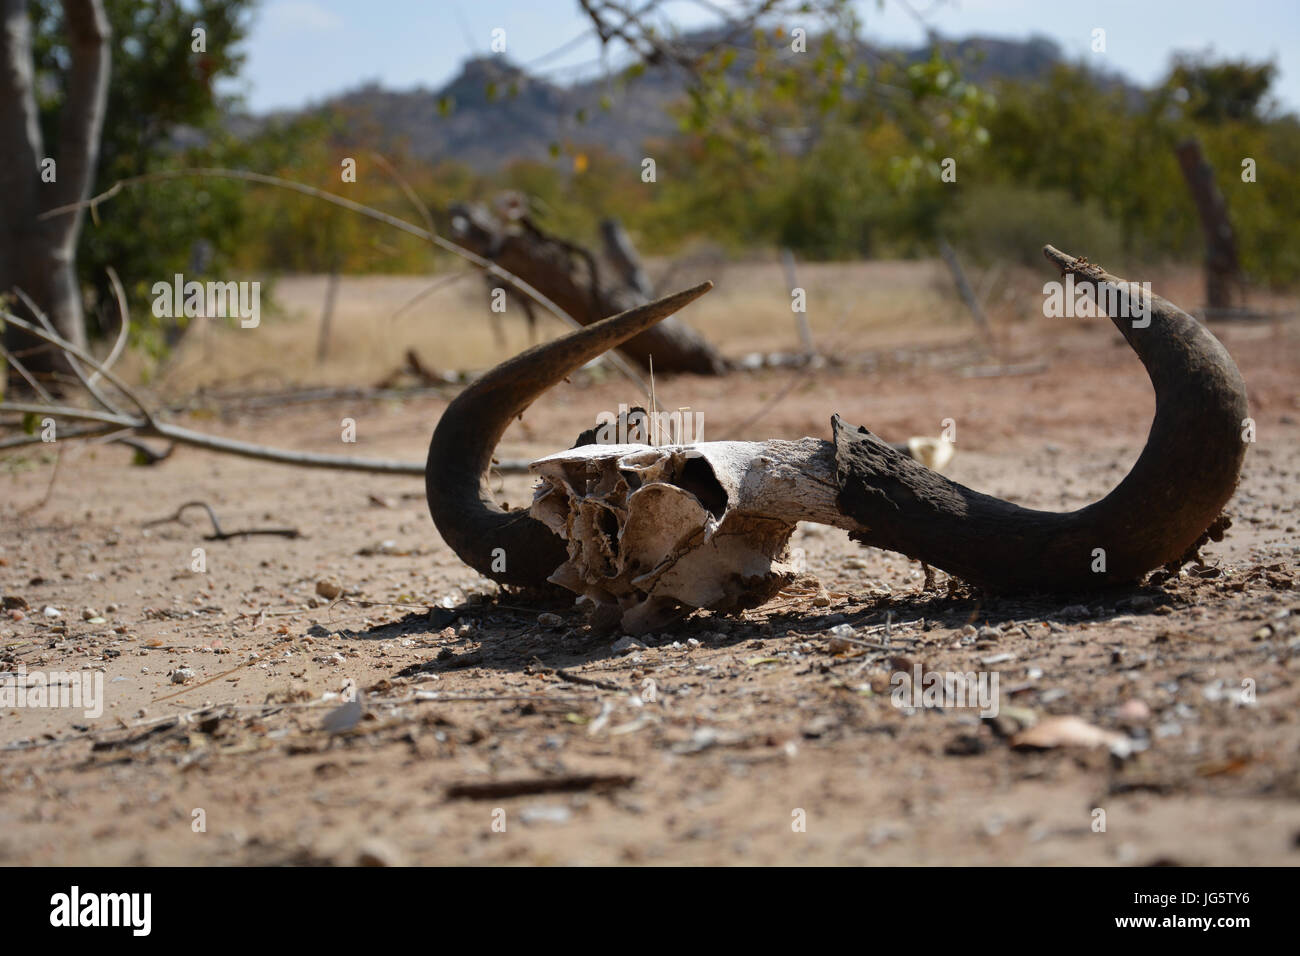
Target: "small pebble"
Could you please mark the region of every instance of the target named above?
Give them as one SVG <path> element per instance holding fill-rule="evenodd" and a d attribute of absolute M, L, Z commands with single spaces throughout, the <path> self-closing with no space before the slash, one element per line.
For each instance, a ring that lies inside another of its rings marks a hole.
<path fill-rule="evenodd" d="M 328 600 L 332 600 L 338 597 L 342 592 L 342 587 L 335 579 L 325 578 L 317 581 L 315 588 L 316 594 Z"/>
<path fill-rule="evenodd" d="M 402 865 L 402 859 L 392 845 L 380 840 L 370 840 L 359 848 L 357 856 L 357 865 L 365 867 L 393 867 Z"/>
<path fill-rule="evenodd" d="M 1134 723 L 1146 721 L 1150 716 L 1150 709 L 1143 701 L 1136 699 L 1129 699 L 1117 709 L 1116 714 L 1120 720 Z"/>

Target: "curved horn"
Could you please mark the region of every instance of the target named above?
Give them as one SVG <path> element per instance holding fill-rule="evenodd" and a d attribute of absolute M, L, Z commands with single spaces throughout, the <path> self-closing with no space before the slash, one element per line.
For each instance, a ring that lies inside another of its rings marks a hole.
<path fill-rule="evenodd" d="M 483 483 L 494 449 L 508 426 L 540 395 L 579 367 L 673 314 L 712 288 L 712 282 L 705 282 L 690 289 L 623 312 L 533 348 L 503 362 L 462 391 L 443 413 L 431 440 L 425 471 L 427 500 L 432 517 L 442 537 L 464 562 L 501 583 L 544 587 L 548 576 L 567 559 L 564 542 L 525 510 L 505 512 L 490 500 Z"/>
<path fill-rule="evenodd" d="M 1245 385 L 1233 359 L 1207 329 L 1170 302 L 1150 294 L 1148 324 L 1120 316 L 1126 302 L 1141 306 L 1148 295 L 1138 292 L 1131 297 L 1129 283 L 1047 245 L 1044 255 L 1080 286 L 1091 287 L 1099 304 L 1105 291 L 1108 314 L 1145 366 L 1156 393 L 1156 413 L 1146 445 L 1127 477 L 1104 499 L 1070 514 L 1026 509 L 953 483 L 902 456 L 867 431 L 833 419 L 840 508 L 859 525 L 852 535 L 859 542 L 904 553 L 990 589 L 1068 591 L 1136 581 L 1157 567 L 1186 558 L 1208 535 L 1219 534 L 1219 514 L 1235 489 L 1245 453 L 1242 428 L 1248 412 Z"/>

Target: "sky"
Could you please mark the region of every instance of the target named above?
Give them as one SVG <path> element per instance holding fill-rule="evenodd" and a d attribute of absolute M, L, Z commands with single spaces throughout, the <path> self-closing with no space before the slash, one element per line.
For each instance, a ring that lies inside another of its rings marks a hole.
<path fill-rule="evenodd" d="M 297 108 L 373 80 L 390 89 L 439 88 L 455 75 L 466 56 L 489 53 L 494 30 L 503 29 L 507 57 L 558 84 L 601 72 L 603 52 L 576 0 L 264 0 L 254 17 L 243 76 L 227 89 L 242 94 L 253 113 Z M 1220 57 L 1272 59 L 1281 71 L 1274 92 L 1284 110 L 1300 111 L 1300 0 L 914 0 L 859 0 L 866 40 L 914 47 L 925 40 L 925 24 L 950 38 L 976 34 L 1023 39 L 1038 33 L 1056 40 L 1070 59 L 1083 58 L 1146 86 L 1164 76 L 1173 52 L 1211 50 Z M 667 0 L 665 8 L 677 24 L 688 29 L 719 22 L 713 9 L 734 6 L 734 0 Z M 1093 30 L 1105 29 L 1106 52 L 1093 53 Z M 621 63 L 615 50 L 609 62 Z"/>

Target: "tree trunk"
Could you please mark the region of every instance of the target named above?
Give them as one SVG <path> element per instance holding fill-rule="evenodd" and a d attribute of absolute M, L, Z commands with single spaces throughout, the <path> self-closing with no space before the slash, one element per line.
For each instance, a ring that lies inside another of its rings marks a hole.
<path fill-rule="evenodd" d="M 1205 156 L 1198 140 L 1192 138 L 1180 143 L 1176 149 L 1182 172 L 1197 208 L 1206 242 L 1206 289 L 1207 305 L 1212 309 L 1231 309 L 1236 303 L 1234 293 L 1241 287 L 1240 271 L 1235 234 L 1229 217 L 1225 200 L 1214 179 L 1213 169 Z"/>
<path fill-rule="evenodd" d="M 649 297 L 622 282 L 603 282 L 597 261 L 589 251 L 546 233 L 525 217 L 504 224 L 478 204 L 454 204 L 450 209 L 453 240 L 532 285 L 579 323 L 587 325 L 645 303 Z M 652 357 L 655 372 L 671 373 L 723 374 L 728 368 L 727 362 L 699 333 L 672 317 L 626 341 L 618 351 L 643 368 L 648 368 Z M 500 282 L 517 298 L 522 295 Z"/>
<path fill-rule="evenodd" d="M 6 200 L 0 207 L 0 294 L 22 289 L 50 319 L 62 336 L 77 346 L 84 346 L 86 339 L 81 293 L 76 273 L 76 248 L 84 213 L 79 210 L 40 220 L 40 213 L 88 198 L 93 184 L 106 103 L 110 66 L 109 27 L 101 0 L 62 0 L 70 58 L 64 85 L 66 98 L 61 111 L 57 155 L 48 157 L 40 128 L 35 96 L 30 24 L 26 0 L 0 0 L 4 4 L 0 40 L 0 138 L 9 152 L 0 171 L 0 193 Z M 62 356 L 16 329 L 6 330 L 7 345 L 34 371 L 49 373 L 62 366 Z M 12 304 L 16 314 L 29 315 L 20 302 Z"/>
<path fill-rule="evenodd" d="M 638 254 L 624 228 L 617 219 L 607 218 L 600 223 L 600 231 L 606 257 L 617 269 L 624 285 L 649 299 L 653 296 L 654 290 Z"/>

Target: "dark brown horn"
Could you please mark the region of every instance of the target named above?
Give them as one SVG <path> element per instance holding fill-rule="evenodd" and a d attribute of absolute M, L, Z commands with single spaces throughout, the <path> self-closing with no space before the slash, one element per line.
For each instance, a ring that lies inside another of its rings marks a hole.
<path fill-rule="evenodd" d="M 836 416 L 833 421 L 841 509 L 861 526 L 851 535 L 862 543 L 900 552 L 993 590 L 1074 591 L 1137 581 L 1150 570 L 1187 557 L 1211 531 L 1236 486 L 1246 449 L 1242 433 L 1248 410 L 1245 386 L 1239 370 L 1222 345 L 1206 328 L 1168 301 L 1152 295 L 1149 327 L 1134 327 L 1132 320 L 1113 314 L 1109 316 L 1146 367 L 1156 393 L 1156 413 L 1145 448 L 1126 478 L 1104 499 L 1073 513 L 1052 513 L 1026 509 L 953 483 L 899 454 L 865 429 L 848 427 Z M 1128 283 L 1047 245 L 1044 255 L 1080 286 L 1114 285 L 1128 290 Z"/>
<path fill-rule="evenodd" d="M 545 586 L 547 577 L 567 559 L 564 542 L 525 510 L 503 512 L 485 491 L 483 480 L 495 448 L 506 429 L 539 395 L 591 360 L 668 317 L 713 288 L 709 281 L 690 289 L 623 312 L 526 351 L 502 363 L 466 388 L 446 409 L 432 437 L 425 469 L 427 502 L 433 519 L 442 537 L 463 561 L 498 582 L 529 586 Z"/>

